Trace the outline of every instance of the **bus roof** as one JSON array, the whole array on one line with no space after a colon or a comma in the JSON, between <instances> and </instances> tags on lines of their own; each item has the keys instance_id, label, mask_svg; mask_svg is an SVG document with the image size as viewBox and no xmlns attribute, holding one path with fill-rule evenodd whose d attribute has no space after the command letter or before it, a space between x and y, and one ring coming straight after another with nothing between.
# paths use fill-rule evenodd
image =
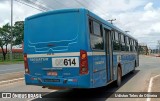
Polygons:
<instances>
[{"instance_id":1,"label":"bus roof","mask_svg":"<svg viewBox=\"0 0 160 101\"><path fill-rule=\"evenodd\" d=\"M107 21L103 19L95 14L84 8L74 8L72 9L68 9L54 10L50 11L37 14L26 18L25 20L30 20L38 17L45 16L53 14L63 13L74 12L79 12L83 11L88 13L88 14L94 18L107 26L109 26L109 27L122 33L129 37L130 37L137 41L137 39L136 39L130 35L128 34L124 31L115 26Z\"/></svg>"},{"instance_id":2,"label":"bus roof","mask_svg":"<svg viewBox=\"0 0 160 101\"><path fill-rule=\"evenodd\" d=\"M26 18L25 20L30 20L38 17L45 16L53 14L65 13L72 12L79 12L80 9L63 9L61 10L54 10L50 11L37 14L31 16Z\"/></svg>"}]
</instances>

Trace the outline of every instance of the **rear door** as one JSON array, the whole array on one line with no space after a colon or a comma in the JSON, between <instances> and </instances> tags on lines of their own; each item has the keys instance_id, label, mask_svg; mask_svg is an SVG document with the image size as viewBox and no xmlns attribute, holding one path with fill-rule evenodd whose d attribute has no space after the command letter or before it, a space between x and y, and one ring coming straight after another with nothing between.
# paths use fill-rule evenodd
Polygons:
<instances>
[{"instance_id":1,"label":"rear door","mask_svg":"<svg viewBox=\"0 0 160 101\"><path fill-rule=\"evenodd\" d=\"M105 45L106 59L106 68L107 82L111 81L113 77L112 78L113 74L112 61L112 43L111 38L112 40L111 35L111 30L108 29L110 28L105 27L104 30L105 35L104 39L105 41Z\"/></svg>"}]
</instances>

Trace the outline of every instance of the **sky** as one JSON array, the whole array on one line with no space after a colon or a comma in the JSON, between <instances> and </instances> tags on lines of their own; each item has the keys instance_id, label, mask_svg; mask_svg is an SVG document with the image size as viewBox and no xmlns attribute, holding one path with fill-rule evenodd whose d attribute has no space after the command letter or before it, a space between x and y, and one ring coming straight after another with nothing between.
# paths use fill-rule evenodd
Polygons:
<instances>
[{"instance_id":1,"label":"sky","mask_svg":"<svg viewBox=\"0 0 160 101\"><path fill-rule=\"evenodd\" d=\"M147 44L148 47L152 49L157 48L157 44L160 39L160 0L13 0L13 18L14 22L17 21L24 20L26 17L39 13L43 12L41 11L25 5L18 2L16 1L30 1L43 6L49 10L63 9L70 8L86 8L88 9L102 18L106 20L112 19L116 19L117 20L112 23L116 26L125 31L129 31L128 34L129 34L137 39L138 39L139 43L143 44ZM0 0L0 27L7 23L10 23L10 0Z\"/></svg>"}]
</instances>

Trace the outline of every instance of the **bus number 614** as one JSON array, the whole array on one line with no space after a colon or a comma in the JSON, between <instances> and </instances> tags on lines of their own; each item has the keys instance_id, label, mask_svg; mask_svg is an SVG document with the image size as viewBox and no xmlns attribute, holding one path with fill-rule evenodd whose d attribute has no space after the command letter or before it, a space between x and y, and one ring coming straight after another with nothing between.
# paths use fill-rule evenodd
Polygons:
<instances>
[{"instance_id":1,"label":"bus number 614","mask_svg":"<svg viewBox=\"0 0 160 101\"><path fill-rule=\"evenodd\" d=\"M73 63L74 67L76 64L75 57L72 61L72 59L64 59L64 65L67 66L69 65L70 67Z\"/></svg>"}]
</instances>

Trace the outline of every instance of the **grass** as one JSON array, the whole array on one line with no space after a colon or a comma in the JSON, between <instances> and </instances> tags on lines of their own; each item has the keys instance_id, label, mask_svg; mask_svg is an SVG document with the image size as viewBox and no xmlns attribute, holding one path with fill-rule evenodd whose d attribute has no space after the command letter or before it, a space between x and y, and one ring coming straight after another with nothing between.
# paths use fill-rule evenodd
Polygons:
<instances>
[{"instance_id":1,"label":"grass","mask_svg":"<svg viewBox=\"0 0 160 101\"><path fill-rule=\"evenodd\" d=\"M15 64L19 64L23 63L23 59L15 59L12 61L8 60L2 61L0 61L0 65Z\"/></svg>"}]
</instances>

